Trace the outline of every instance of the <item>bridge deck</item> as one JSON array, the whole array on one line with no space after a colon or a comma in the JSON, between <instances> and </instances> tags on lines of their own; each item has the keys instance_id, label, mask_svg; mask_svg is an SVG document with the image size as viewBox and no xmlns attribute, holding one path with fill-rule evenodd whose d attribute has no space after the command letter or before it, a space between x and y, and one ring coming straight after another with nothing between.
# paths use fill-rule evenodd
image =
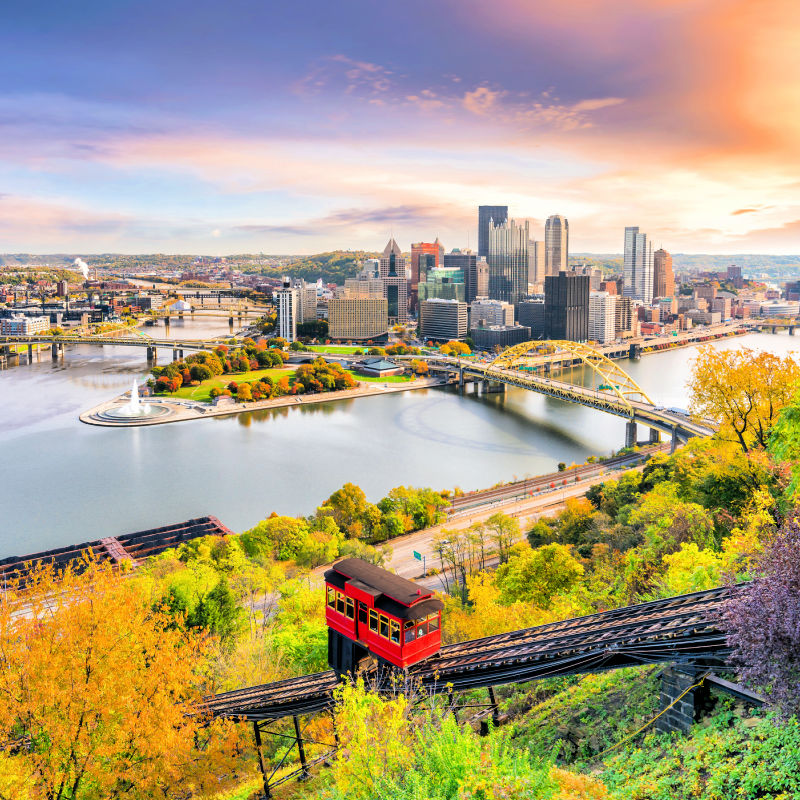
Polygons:
<instances>
[{"instance_id":1,"label":"bridge deck","mask_svg":"<svg viewBox=\"0 0 800 800\"><path fill-rule=\"evenodd\" d=\"M715 665L723 664L729 651L725 635L718 623L721 604L737 589L720 588L641 604L442 647L440 654L407 670L409 678L424 689L435 693L520 682L560 675L576 674L665 661L687 661ZM324 710L333 705L333 693L338 681L336 674L331 670L319 673L224 693L208 698L207 709L212 715L259 721Z\"/></svg>"}]
</instances>

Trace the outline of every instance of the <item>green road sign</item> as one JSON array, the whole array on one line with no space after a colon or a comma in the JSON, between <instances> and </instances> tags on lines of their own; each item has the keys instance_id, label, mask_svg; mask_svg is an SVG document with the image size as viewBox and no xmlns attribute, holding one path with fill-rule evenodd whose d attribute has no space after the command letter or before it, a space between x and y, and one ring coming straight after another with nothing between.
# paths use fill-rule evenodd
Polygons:
<instances>
[{"instance_id":1,"label":"green road sign","mask_svg":"<svg viewBox=\"0 0 800 800\"><path fill-rule=\"evenodd\" d=\"M413 551L413 555L416 560L422 560L422 555L418 552L417 551Z\"/></svg>"}]
</instances>

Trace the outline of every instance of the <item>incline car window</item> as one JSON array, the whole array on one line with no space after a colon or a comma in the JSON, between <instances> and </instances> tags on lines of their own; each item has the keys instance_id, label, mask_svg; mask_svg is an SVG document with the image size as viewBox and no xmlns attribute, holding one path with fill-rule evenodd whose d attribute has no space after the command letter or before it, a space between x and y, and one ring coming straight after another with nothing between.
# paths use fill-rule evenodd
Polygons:
<instances>
[{"instance_id":1,"label":"incline car window","mask_svg":"<svg viewBox=\"0 0 800 800\"><path fill-rule=\"evenodd\" d=\"M327 590L327 603L328 607L333 608L335 607L336 592L334 588L328 587Z\"/></svg>"},{"instance_id":2,"label":"incline car window","mask_svg":"<svg viewBox=\"0 0 800 800\"><path fill-rule=\"evenodd\" d=\"M400 626L399 622L393 620L390 622L391 632L390 637L392 642L399 643L400 641Z\"/></svg>"},{"instance_id":3,"label":"incline car window","mask_svg":"<svg viewBox=\"0 0 800 800\"><path fill-rule=\"evenodd\" d=\"M382 637L389 638L389 621L387 617L380 615L380 628L379 632Z\"/></svg>"},{"instance_id":4,"label":"incline car window","mask_svg":"<svg viewBox=\"0 0 800 800\"><path fill-rule=\"evenodd\" d=\"M355 611L354 600L350 598L346 598L346 617L349 619L354 619L355 615Z\"/></svg>"},{"instance_id":5,"label":"incline car window","mask_svg":"<svg viewBox=\"0 0 800 800\"><path fill-rule=\"evenodd\" d=\"M337 592L337 603L336 610L340 613L344 614L345 610L345 596L341 593Z\"/></svg>"},{"instance_id":6,"label":"incline car window","mask_svg":"<svg viewBox=\"0 0 800 800\"><path fill-rule=\"evenodd\" d=\"M371 610L369 613L369 627L371 631L376 632L378 631L378 615L376 611Z\"/></svg>"}]
</instances>

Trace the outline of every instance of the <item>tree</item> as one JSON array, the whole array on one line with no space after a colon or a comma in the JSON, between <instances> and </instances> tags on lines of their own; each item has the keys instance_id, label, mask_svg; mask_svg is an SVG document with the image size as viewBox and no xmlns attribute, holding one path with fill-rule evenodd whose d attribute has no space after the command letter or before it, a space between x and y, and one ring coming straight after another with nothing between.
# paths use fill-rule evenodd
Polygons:
<instances>
[{"instance_id":1,"label":"tree","mask_svg":"<svg viewBox=\"0 0 800 800\"><path fill-rule=\"evenodd\" d=\"M212 378L212 372L210 368L203 364L193 364L190 370L191 379L200 382Z\"/></svg>"},{"instance_id":2,"label":"tree","mask_svg":"<svg viewBox=\"0 0 800 800\"><path fill-rule=\"evenodd\" d=\"M754 447L767 447L770 431L782 408L790 403L800 376L800 365L791 353L783 357L766 352L758 352L745 347L734 350L720 350L709 346L701 348L695 362L689 387L692 397L691 407L696 414L713 419L720 427L720 436L734 438L745 452Z\"/></svg>"},{"instance_id":3,"label":"tree","mask_svg":"<svg viewBox=\"0 0 800 800\"><path fill-rule=\"evenodd\" d=\"M496 583L501 593L502 602L508 603L519 601L531 602L542 608L547 608L556 594L569 592L583 576L584 569L580 562L573 557L568 547L558 544L551 544L535 549L530 548L527 544L519 544L512 547L510 559L499 567L496 574Z\"/></svg>"},{"instance_id":4,"label":"tree","mask_svg":"<svg viewBox=\"0 0 800 800\"><path fill-rule=\"evenodd\" d=\"M429 372L429 365L425 361L418 359L412 359L410 365L415 374L420 375L427 375Z\"/></svg>"},{"instance_id":5,"label":"tree","mask_svg":"<svg viewBox=\"0 0 800 800\"><path fill-rule=\"evenodd\" d=\"M459 341L449 341L441 346L439 349L442 354L452 356L469 355L471 352L470 348L466 343Z\"/></svg>"},{"instance_id":6,"label":"tree","mask_svg":"<svg viewBox=\"0 0 800 800\"><path fill-rule=\"evenodd\" d=\"M800 499L800 390L794 396L791 402L783 408L772 430L769 443L769 450L775 459L788 465L791 475L791 479L785 491L786 496L793 506L797 506Z\"/></svg>"},{"instance_id":7,"label":"tree","mask_svg":"<svg viewBox=\"0 0 800 800\"><path fill-rule=\"evenodd\" d=\"M787 715L800 713L800 606L797 601L800 594L800 520L795 516L786 522L768 544L758 562L755 580L732 595L725 605L722 617L732 651L732 657L742 681L760 690Z\"/></svg>"},{"instance_id":8,"label":"tree","mask_svg":"<svg viewBox=\"0 0 800 800\"><path fill-rule=\"evenodd\" d=\"M252 390L249 384L243 383L239 385L237 391L237 399L241 402L250 401L253 399Z\"/></svg>"},{"instance_id":9,"label":"tree","mask_svg":"<svg viewBox=\"0 0 800 800\"><path fill-rule=\"evenodd\" d=\"M499 558L502 565L508 558L509 551L512 545L520 536L520 525L518 519L498 511L486 520L486 526L488 530L491 541L496 545Z\"/></svg>"},{"instance_id":10,"label":"tree","mask_svg":"<svg viewBox=\"0 0 800 800\"><path fill-rule=\"evenodd\" d=\"M339 528L349 536L360 538L363 532L362 519L367 510L368 503L365 494L361 488L349 482L343 485L341 489L334 492L323 505L331 509L334 520Z\"/></svg>"},{"instance_id":11,"label":"tree","mask_svg":"<svg viewBox=\"0 0 800 800\"><path fill-rule=\"evenodd\" d=\"M220 791L220 782L235 776L233 760L237 732L233 726L217 723L207 728L204 715L185 713L198 708L202 693L201 675L210 642L207 637L187 629L163 610L152 608L146 594L132 580L121 578L109 568L89 561L80 576L68 568L61 578L50 567L34 572L27 588L14 584L0 608L0 650L3 654L3 668L0 672L0 737L5 743L17 742L22 746L11 758L29 777L30 794L50 800L93 800L97 798L172 798L176 785L203 797Z\"/></svg>"}]
</instances>

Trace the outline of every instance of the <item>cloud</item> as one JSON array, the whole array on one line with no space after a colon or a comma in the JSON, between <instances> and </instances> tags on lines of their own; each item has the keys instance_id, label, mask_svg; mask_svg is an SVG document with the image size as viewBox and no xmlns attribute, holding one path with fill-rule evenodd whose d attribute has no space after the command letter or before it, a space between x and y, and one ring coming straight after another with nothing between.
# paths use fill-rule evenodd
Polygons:
<instances>
[{"instance_id":1,"label":"cloud","mask_svg":"<svg viewBox=\"0 0 800 800\"><path fill-rule=\"evenodd\" d=\"M465 109L471 113L483 116L489 113L495 106L504 93L500 91L494 91L486 87L479 87L476 89L465 93L463 97L462 103Z\"/></svg>"},{"instance_id":2,"label":"cloud","mask_svg":"<svg viewBox=\"0 0 800 800\"><path fill-rule=\"evenodd\" d=\"M751 213L757 213L759 209L753 208L741 208L731 212L731 215L734 216Z\"/></svg>"}]
</instances>

